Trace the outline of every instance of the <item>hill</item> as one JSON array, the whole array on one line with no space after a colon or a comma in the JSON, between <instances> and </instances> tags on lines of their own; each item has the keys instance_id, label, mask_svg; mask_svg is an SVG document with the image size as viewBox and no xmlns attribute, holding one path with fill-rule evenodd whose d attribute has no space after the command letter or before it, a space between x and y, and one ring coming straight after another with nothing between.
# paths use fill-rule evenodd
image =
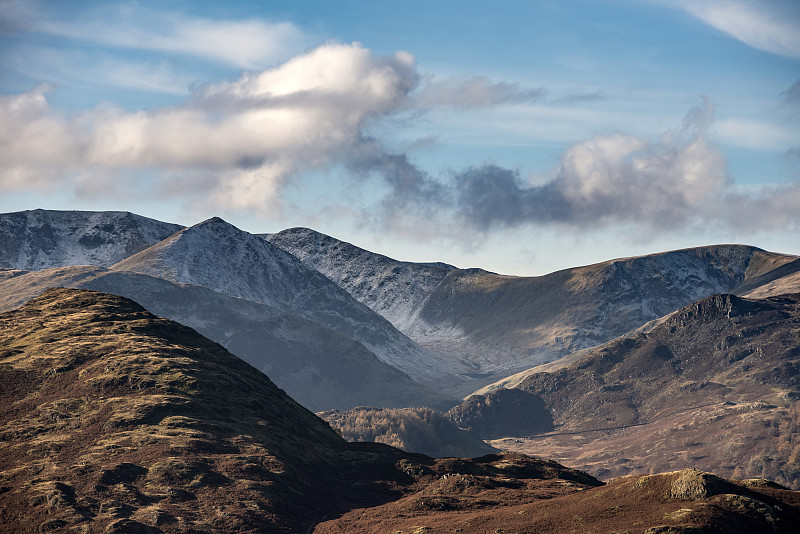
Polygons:
<instances>
[{"instance_id":1,"label":"hill","mask_svg":"<svg viewBox=\"0 0 800 534\"><path fill-rule=\"evenodd\" d=\"M290 399L260 372L185 326L154 316L135 303L121 297L84 290L52 289L20 308L0 315L0 522L7 533L63 531L176 533L197 532L306 532L318 521L361 507L371 507L411 495L427 495L451 477L465 477L510 502L537 500L543 492L565 494L600 485L595 479L552 463L516 455L493 455L474 460L435 460L378 444L348 444L323 421ZM475 495L468 494L442 500L453 506L488 505ZM419 497L422 506L440 501ZM507 503L498 499L491 507L504 507Z\"/></svg>"},{"instance_id":2,"label":"hill","mask_svg":"<svg viewBox=\"0 0 800 534\"><path fill-rule=\"evenodd\" d=\"M344 412L338 411L326 411L318 414L346 439L353 442L378 442L393 446L409 452L421 453L434 457L475 457L498 452L498 450L486 444L477 434L461 429L440 413L428 408L379 409L368 407L359 407Z\"/></svg>"},{"instance_id":3,"label":"hill","mask_svg":"<svg viewBox=\"0 0 800 534\"><path fill-rule=\"evenodd\" d=\"M396 329L385 319L354 299L337 285L290 254L262 239L239 229L218 218L213 218L178 232L161 242L112 266L113 270L137 272L171 281L202 286L224 294L268 305L281 311L296 314L329 327L361 343L384 362L399 369L418 381L459 382L447 362L423 349Z\"/></svg>"},{"instance_id":4,"label":"hill","mask_svg":"<svg viewBox=\"0 0 800 534\"><path fill-rule=\"evenodd\" d=\"M546 416L551 416L555 428L534 433L520 427L511 439L492 442L498 447L542 454L606 478L629 474L693 467L737 478L765 477L793 487L800 487L800 336L800 293L762 299L745 299L730 295L709 296L664 318L646 331L635 332L588 351L582 359L554 371L533 373L515 386L520 392L542 400ZM472 425L479 425L483 418L493 421L497 414L472 410Z\"/></svg>"}]
</instances>

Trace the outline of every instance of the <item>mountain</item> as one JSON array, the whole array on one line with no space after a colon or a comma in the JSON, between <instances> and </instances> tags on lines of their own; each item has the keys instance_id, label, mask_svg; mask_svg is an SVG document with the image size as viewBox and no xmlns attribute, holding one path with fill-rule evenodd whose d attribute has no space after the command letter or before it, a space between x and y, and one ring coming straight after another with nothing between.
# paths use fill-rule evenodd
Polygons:
<instances>
[{"instance_id":1,"label":"mountain","mask_svg":"<svg viewBox=\"0 0 800 534\"><path fill-rule=\"evenodd\" d=\"M792 487L800 487L800 293L760 299L746 299L730 295L714 295L683 308L657 322L652 328L623 336L587 352L582 359L551 372L539 372L523 378L515 389L542 402L555 427L534 433L522 428L506 435L514 438L492 442L497 447L545 455L605 478L628 474L694 467L737 478L766 477ZM465 427L478 427L485 418L491 424L497 417L496 411L471 410Z\"/></svg>"},{"instance_id":2,"label":"mountain","mask_svg":"<svg viewBox=\"0 0 800 534\"><path fill-rule=\"evenodd\" d=\"M206 337L221 344L230 351L269 376L296 401L311 410L347 409L363 405L383 407L430 406L443 409L450 408L456 401L423 387L398 370L382 362L360 344L329 328L296 315L282 312L266 305L224 295L202 287L171 282L145 275L90 266L73 266L31 272L0 270L0 312L14 309L51 287L59 286L90 289L123 296L134 300L156 315L171 319L193 328Z\"/></svg>"},{"instance_id":3,"label":"mountain","mask_svg":"<svg viewBox=\"0 0 800 534\"><path fill-rule=\"evenodd\" d=\"M322 273L347 291L355 298L386 318L399 329L408 334L411 330L419 313L428 297L455 267L442 263L423 264L399 261L360 248L307 228L291 228L275 234L258 234L264 239L294 255L307 265Z\"/></svg>"},{"instance_id":4,"label":"mountain","mask_svg":"<svg viewBox=\"0 0 800 534\"><path fill-rule=\"evenodd\" d=\"M71 265L92 265L109 266L162 240L181 229L180 225L166 223L124 212L51 211L35 210L0 214L0 267L27 270L34 270Z\"/></svg>"},{"instance_id":5,"label":"mountain","mask_svg":"<svg viewBox=\"0 0 800 534\"><path fill-rule=\"evenodd\" d=\"M129 299L91 291L59 288L50 290L16 310L0 314L0 523L8 534L36 532L176 533L197 532L310 532L315 524L358 508L368 508L408 498L418 510L483 510L487 515L506 507L585 490L602 485L592 477L551 462L513 454L488 455L474 460L456 459L436 460L378 444L348 444L320 419L290 399L262 373L185 326L153 315Z\"/></svg>"},{"instance_id":6,"label":"mountain","mask_svg":"<svg viewBox=\"0 0 800 534\"><path fill-rule=\"evenodd\" d=\"M112 266L114 270L140 273L172 281L202 286L227 295L265 304L282 311L297 314L327 326L361 343L383 361L401 370L417 381L460 382L453 373L458 371L458 366L424 350L397 330L385 319L354 299L345 291L315 270L311 269L293 256L263 239L242 231L218 218L214 218L184 229L155 245Z\"/></svg>"},{"instance_id":7,"label":"mountain","mask_svg":"<svg viewBox=\"0 0 800 534\"><path fill-rule=\"evenodd\" d=\"M735 289L735 294L751 298L762 298L789 293L795 293L800 292L800 257L764 274L753 278Z\"/></svg>"},{"instance_id":8,"label":"mountain","mask_svg":"<svg viewBox=\"0 0 800 534\"><path fill-rule=\"evenodd\" d=\"M335 410L317 413L348 441L384 443L406 451L420 453L435 457L476 457L500 451L486 444L477 434L461 429L440 413L428 408L415 408L381 409L369 407L359 407L343 412Z\"/></svg>"},{"instance_id":9,"label":"mountain","mask_svg":"<svg viewBox=\"0 0 800 534\"><path fill-rule=\"evenodd\" d=\"M441 264L417 264L401 262L372 253L307 229L295 228L264 237L318 270L340 285L356 298L387 318L411 338L430 350L457 360L467 359L475 374L506 375L600 344L712 294L733 292L757 278L764 280L781 267L797 260L795 256L777 254L742 245L710 246L607 261L593 265L568 269L537 277L502 276L477 269L464 270Z\"/></svg>"}]
</instances>

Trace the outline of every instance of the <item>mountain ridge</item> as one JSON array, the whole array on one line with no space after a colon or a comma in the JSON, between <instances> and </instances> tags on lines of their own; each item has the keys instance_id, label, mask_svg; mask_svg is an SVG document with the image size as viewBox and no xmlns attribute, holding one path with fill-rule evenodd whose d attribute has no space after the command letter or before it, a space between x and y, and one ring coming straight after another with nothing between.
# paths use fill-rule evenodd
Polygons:
<instances>
[{"instance_id":1,"label":"mountain ridge","mask_svg":"<svg viewBox=\"0 0 800 534\"><path fill-rule=\"evenodd\" d=\"M37 209L28 211L0 214L0 267L27 270L36 270L67 265L93 264L107 267L160 241L184 227L176 224L166 223L127 212L54 211Z\"/></svg>"},{"instance_id":2,"label":"mountain ridge","mask_svg":"<svg viewBox=\"0 0 800 534\"><path fill-rule=\"evenodd\" d=\"M426 348L454 359L467 359L476 375L485 374L496 379L607 341L710 294L732 292L745 281L761 277L795 260L796 256L772 253L746 245L713 245L611 260L587 266L570 268L536 277L499 275L480 270L436 267L399 261L372 253L308 229L291 229L266 237L340 284L355 297L390 319L410 337Z\"/></svg>"},{"instance_id":3,"label":"mountain ridge","mask_svg":"<svg viewBox=\"0 0 800 534\"><path fill-rule=\"evenodd\" d=\"M263 239L243 231L216 217L180 231L161 242L112 266L112 270L126 270L174 281L204 286L224 294L266 304L283 311L294 313L332 328L362 343L384 362L401 370L421 382L435 378L460 382L444 361L420 347L397 330L385 319L354 299L350 295L319 272L308 267L295 257Z\"/></svg>"}]
</instances>

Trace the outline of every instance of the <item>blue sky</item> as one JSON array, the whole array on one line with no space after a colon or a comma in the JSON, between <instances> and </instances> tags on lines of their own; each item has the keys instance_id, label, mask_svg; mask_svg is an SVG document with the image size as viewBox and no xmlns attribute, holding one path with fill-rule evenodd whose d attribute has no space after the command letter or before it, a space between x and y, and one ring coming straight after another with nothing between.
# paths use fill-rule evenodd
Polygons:
<instances>
[{"instance_id":1,"label":"blue sky","mask_svg":"<svg viewBox=\"0 0 800 534\"><path fill-rule=\"evenodd\" d=\"M408 2L393 5L377 2L81 2L0 0L0 212L33 209L125 210L186 225L217 215L250 232L267 232L304 225L399 259L446 262L512 274L536 274L612 258L722 242L744 243L800 255L800 4L791 0L577 0L553 2Z\"/></svg>"}]
</instances>

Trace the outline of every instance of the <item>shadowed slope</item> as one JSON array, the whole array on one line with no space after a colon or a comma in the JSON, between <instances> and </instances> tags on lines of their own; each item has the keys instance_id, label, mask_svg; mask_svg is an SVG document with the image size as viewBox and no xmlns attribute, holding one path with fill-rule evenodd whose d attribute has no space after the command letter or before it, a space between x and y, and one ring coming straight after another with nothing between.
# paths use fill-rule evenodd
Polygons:
<instances>
[{"instance_id":1,"label":"shadowed slope","mask_svg":"<svg viewBox=\"0 0 800 534\"><path fill-rule=\"evenodd\" d=\"M190 326L268 375L293 398L311 410L338 409L343 410L362 405L385 407L430 406L447 410L457 402L423 387L398 370L380 361L362 345L331 329L293 314L281 312L269 306L221 294L203 287L175 283L145 275L86 266L74 266L26 273L22 271L0 271L0 312L17 307L50 287L61 286L96 290L131 298L153 313Z\"/></svg>"},{"instance_id":2,"label":"shadowed slope","mask_svg":"<svg viewBox=\"0 0 800 534\"><path fill-rule=\"evenodd\" d=\"M115 270L136 272L169 280L203 286L224 294L266 304L282 311L296 314L325 325L361 343L383 361L399 369L418 381L436 380L456 380L447 362L423 349L397 330L385 319L354 299L345 291L318 272L308 267L290 254L262 239L239 229L218 218L213 218L176 233L165 240L113 266Z\"/></svg>"},{"instance_id":3,"label":"shadowed slope","mask_svg":"<svg viewBox=\"0 0 800 534\"><path fill-rule=\"evenodd\" d=\"M344 412L332 411L317 413L348 441L363 442L381 442L411 452L421 453L434 457L475 457L499 451L484 442L478 434L461 429L443 415L429 408L378 409L369 407L359 407Z\"/></svg>"}]
</instances>

